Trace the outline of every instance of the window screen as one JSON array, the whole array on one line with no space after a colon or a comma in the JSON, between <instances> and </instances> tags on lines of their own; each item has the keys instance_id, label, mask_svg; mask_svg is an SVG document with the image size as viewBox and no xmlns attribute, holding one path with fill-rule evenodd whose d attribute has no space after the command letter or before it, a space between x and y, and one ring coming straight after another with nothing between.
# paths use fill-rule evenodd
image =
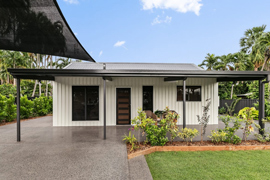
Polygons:
<instances>
[{"instance_id":1,"label":"window screen","mask_svg":"<svg viewBox=\"0 0 270 180\"><path fill-rule=\"evenodd\" d=\"M95 120L99 120L99 87L97 86L82 87L80 86L73 86L72 91L72 120L75 121L82 121Z\"/></svg>"},{"instance_id":2,"label":"window screen","mask_svg":"<svg viewBox=\"0 0 270 180\"><path fill-rule=\"evenodd\" d=\"M201 86L186 86L186 93L185 91L186 97L186 101L201 101ZM177 86L177 101L183 101L183 86Z\"/></svg>"}]
</instances>

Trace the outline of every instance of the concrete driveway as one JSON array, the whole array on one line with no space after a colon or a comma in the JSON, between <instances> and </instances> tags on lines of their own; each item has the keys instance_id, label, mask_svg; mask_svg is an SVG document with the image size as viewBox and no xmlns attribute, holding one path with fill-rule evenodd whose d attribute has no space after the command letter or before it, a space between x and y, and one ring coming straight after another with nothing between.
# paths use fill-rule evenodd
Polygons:
<instances>
[{"instance_id":1,"label":"concrete driveway","mask_svg":"<svg viewBox=\"0 0 270 180\"><path fill-rule=\"evenodd\" d=\"M126 149L125 145L122 141L122 137L124 133L128 133L128 126L119 126L107 127L107 140L103 140L103 127L52 127L52 116L45 117L27 121L21 123L22 142L16 142L16 124L12 124L4 126L0 126L0 179L75 179L108 179L112 180L119 179L130 179L129 174L129 168Z\"/></svg>"}]
</instances>

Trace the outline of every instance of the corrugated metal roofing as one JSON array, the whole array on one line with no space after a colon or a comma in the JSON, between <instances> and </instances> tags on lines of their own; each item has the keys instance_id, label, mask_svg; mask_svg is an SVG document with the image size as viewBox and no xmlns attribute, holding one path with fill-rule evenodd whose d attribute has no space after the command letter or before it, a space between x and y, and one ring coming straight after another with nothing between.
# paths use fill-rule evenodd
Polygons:
<instances>
[{"instance_id":1,"label":"corrugated metal roofing","mask_svg":"<svg viewBox=\"0 0 270 180\"><path fill-rule=\"evenodd\" d=\"M65 67L64 69L99 69L99 70L103 69L104 65L105 64L107 70L204 70L194 64L190 63L100 63L82 62L72 62L72 63Z\"/></svg>"}]
</instances>

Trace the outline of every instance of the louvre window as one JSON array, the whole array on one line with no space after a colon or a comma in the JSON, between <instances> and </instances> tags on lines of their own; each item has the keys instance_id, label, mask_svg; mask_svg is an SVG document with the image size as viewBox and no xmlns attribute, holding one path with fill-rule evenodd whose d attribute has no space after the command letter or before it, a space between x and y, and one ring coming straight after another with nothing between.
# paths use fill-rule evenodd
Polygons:
<instances>
[{"instance_id":1,"label":"louvre window","mask_svg":"<svg viewBox=\"0 0 270 180\"><path fill-rule=\"evenodd\" d=\"M85 87L79 86L73 86L72 89L72 120L75 121L88 121L99 120L99 87L97 86L89 86Z\"/></svg>"},{"instance_id":2,"label":"louvre window","mask_svg":"<svg viewBox=\"0 0 270 180\"><path fill-rule=\"evenodd\" d=\"M186 97L186 101L201 101L201 86L186 86L186 93L185 91ZM177 86L177 101L183 101L183 86Z\"/></svg>"}]
</instances>

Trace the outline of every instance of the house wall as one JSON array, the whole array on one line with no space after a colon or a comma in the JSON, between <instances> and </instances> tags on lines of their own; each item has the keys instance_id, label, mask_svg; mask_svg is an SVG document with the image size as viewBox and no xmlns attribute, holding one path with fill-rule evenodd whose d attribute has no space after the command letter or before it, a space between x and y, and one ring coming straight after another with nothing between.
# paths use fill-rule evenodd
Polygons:
<instances>
[{"instance_id":1,"label":"house wall","mask_svg":"<svg viewBox=\"0 0 270 180\"><path fill-rule=\"evenodd\" d=\"M53 90L53 126L103 126L103 80L99 77L56 77ZM182 85L184 81L172 82L164 82L164 78L158 78L118 77L113 79L113 81L107 83L106 95L107 104L106 106L107 110L106 115L107 125L116 125L116 88L131 88L131 118L137 117L137 109L142 106L142 86L153 86L154 101L153 106L154 111L158 109L162 110L167 106L172 110L174 110L180 114L180 118L178 122L179 126L183 123L182 116L183 102L177 102L177 85ZM205 100L210 97L212 101L210 111L210 119L209 124L218 124L218 107L219 103L218 92L218 84L215 78L188 78L186 82L186 86L201 86L202 99L201 102L186 102L186 121L187 125L194 125L198 124L196 115L202 115L202 106L206 105ZM99 121L72 121L72 86L99 86L99 96L100 116Z\"/></svg>"}]
</instances>

